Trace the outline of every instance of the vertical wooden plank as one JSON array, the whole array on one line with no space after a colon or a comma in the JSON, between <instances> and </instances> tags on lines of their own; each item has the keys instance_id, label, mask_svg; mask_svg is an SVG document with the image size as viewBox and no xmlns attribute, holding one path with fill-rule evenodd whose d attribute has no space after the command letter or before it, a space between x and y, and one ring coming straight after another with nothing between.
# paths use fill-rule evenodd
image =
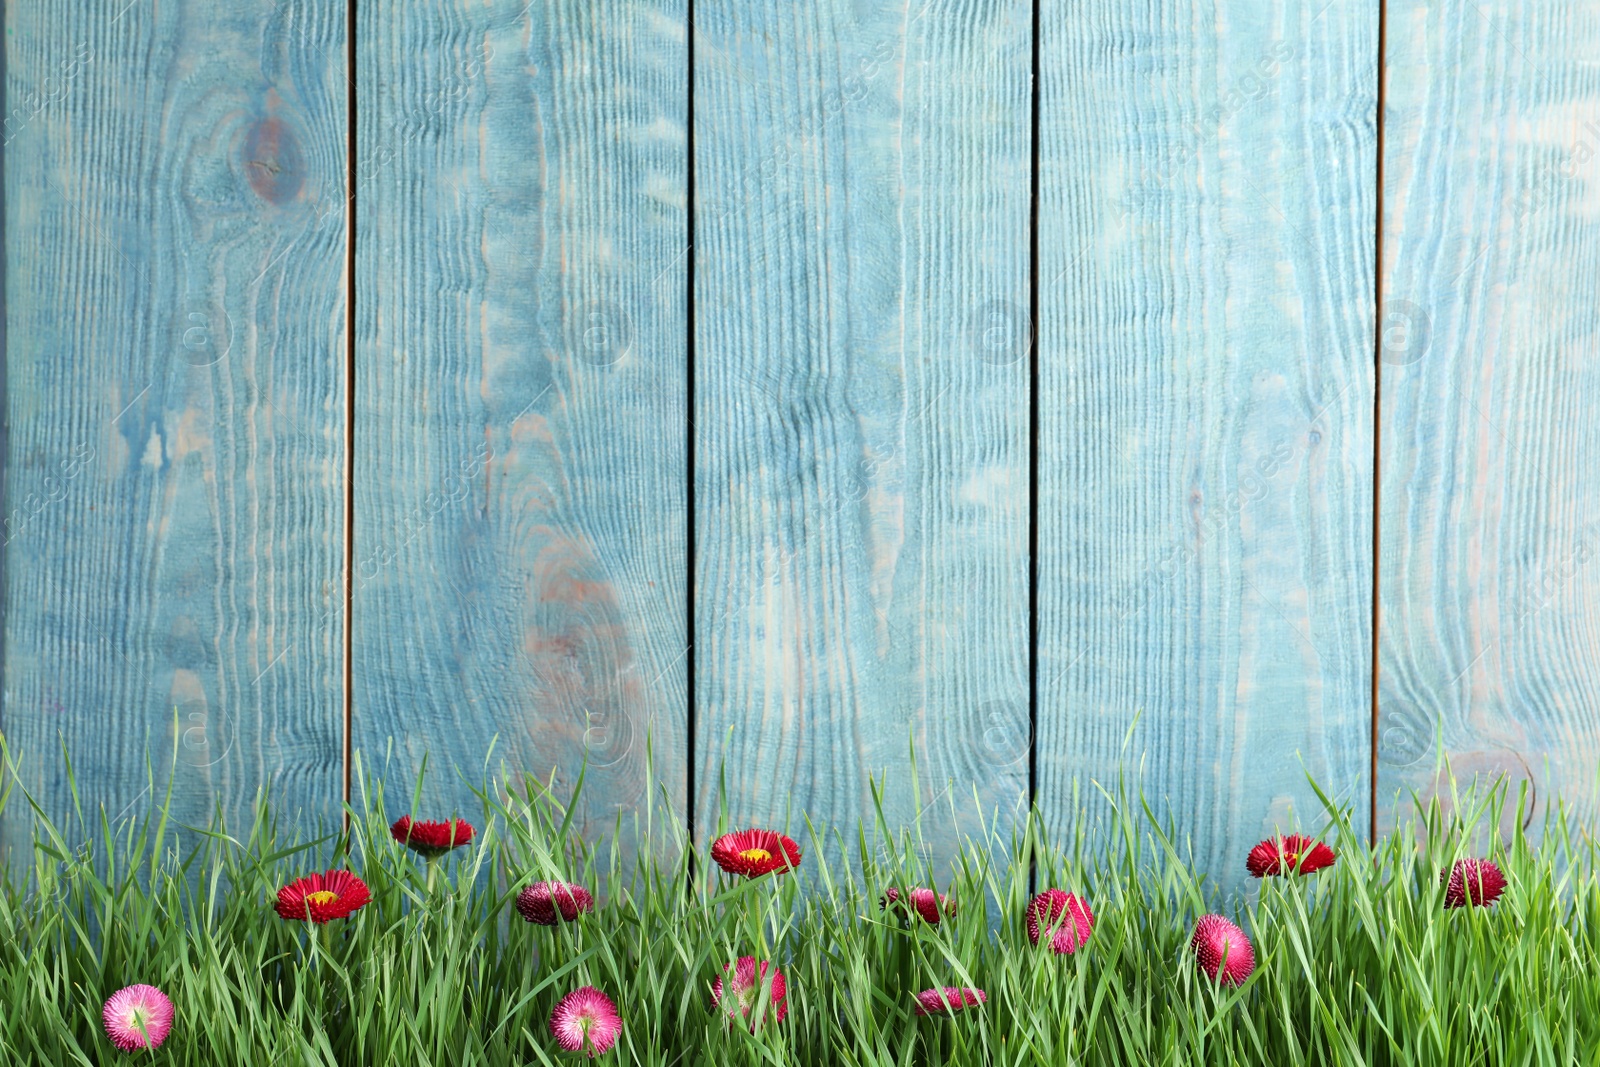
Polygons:
<instances>
[{"instance_id":1,"label":"vertical wooden plank","mask_svg":"<svg viewBox=\"0 0 1600 1067\"><path fill-rule=\"evenodd\" d=\"M1265 834L1321 819L1307 770L1365 820L1369 809L1371 515L1376 5L1348 0L1289 6L1260 0L1165 0L1147 5L1049 0L1044 7L1041 166L1039 791L1051 825L1066 833L1099 808L1074 808L1072 783L1114 783L1119 766L1175 821L1201 869L1228 886L1240 884L1246 849Z\"/></svg>"},{"instance_id":2,"label":"vertical wooden plank","mask_svg":"<svg viewBox=\"0 0 1600 1067\"><path fill-rule=\"evenodd\" d=\"M1025 797L1027 769L1028 234L1031 7L1025 2L893 4L863 0L771 5L719 0L696 5L696 599L699 825L714 824L724 757L733 822L851 829L873 813L867 776L888 771L891 824L922 818L925 836L950 849L950 804L1011 817ZM923 792L917 809L908 782L913 737Z\"/></svg>"},{"instance_id":3,"label":"vertical wooden plank","mask_svg":"<svg viewBox=\"0 0 1600 1067\"><path fill-rule=\"evenodd\" d=\"M1538 800L1529 822L1559 797L1584 821L1594 820L1600 795L1600 664L1594 643L1600 588L1600 437L1591 414L1600 394L1600 108L1600 3L1570 0L1535 5L1489 1L1455 9L1391 0L1385 172L1381 477L1379 799L1381 826L1410 810L1410 789L1434 793L1435 741L1441 735L1459 779L1505 774L1532 783Z\"/></svg>"},{"instance_id":4,"label":"vertical wooden plank","mask_svg":"<svg viewBox=\"0 0 1600 1067\"><path fill-rule=\"evenodd\" d=\"M390 742L408 803L410 777L427 753L432 771L424 809L431 817L474 808L467 785L480 782L493 739L496 763L572 785L585 758L590 764L582 817L597 834L644 803L647 738L654 743L655 771L680 806L686 772L686 101L685 10L681 0L509 0L487 4L434 0L398 8L363 4L359 16L356 558L353 719L357 746L380 767Z\"/></svg>"},{"instance_id":5,"label":"vertical wooden plank","mask_svg":"<svg viewBox=\"0 0 1600 1067\"><path fill-rule=\"evenodd\" d=\"M239 826L258 787L270 785L282 804L330 815L338 809L342 721L340 593L343 531L345 63L343 5L326 0L257 0L236 4L125 2L109 7L45 0L7 6L6 224L7 406L11 435L7 469L4 734L51 815L65 815L71 804L58 741L69 751L87 810L142 811L147 751L163 776L177 749L175 816L203 823L215 803ZM13 806L6 839L26 840L26 818Z\"/></svg>"}]
</instances>

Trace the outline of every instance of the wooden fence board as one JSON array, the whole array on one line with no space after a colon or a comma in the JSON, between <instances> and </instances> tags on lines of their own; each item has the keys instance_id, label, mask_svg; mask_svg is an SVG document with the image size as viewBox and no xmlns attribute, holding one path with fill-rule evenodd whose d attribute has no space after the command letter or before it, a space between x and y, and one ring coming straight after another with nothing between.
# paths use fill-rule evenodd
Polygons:
<instances>
[{"instance_id":1,"label":"wooden fence board","mask_svg":"<svg viewBox=\"0 0 1600 1067\"><path fill-rule=\"evenodd\" d=\"M1272 4L1258 0L1171 0L1149 5L1047 2L1043 12L1040 242L1039 795L1053 829L1067 834L1100 807L1074 805L1073 782L1091 799L1090 779L1112 786L1120 765L1172 816L1201 868L1236 886L1248 847L1277 828L1316 823L1322 812L1304 779L1308 770L1366 821L1369 798L1374 175L1377 11L1371 3Z\"/></svg>"},{"instance_id":2,"label":"wooden fence board","mask_svg":"<svg viewBox=\"0 0 1600 1067\"><path fill-rule=\"evenodd\" d=\"M920 815L936 856L950 852L952 797L960 811L1015 812L1027 791L1028 246L1030 5L1010 0L981 4L845 2L767 5L721 0L696 5L696 470L697 810L707 831L715 823L724 758L733 824L804 824L846 831L873 814L867 776L888 772L890 825L905 826ZM908 775L914 737L925 811L912 806Z\"/></svg>"},{"instance_id":3,"label":"wooden fence board","mask_svg":"<svg viewBox=\"0 0 1600 1067\"><path fill-rule=\"evenodd\" d=\"M1594 654L1600 588L1600 438L1592 414L1600 392L1600 109L1600 4L1575 0L1536 4L1485 1L1459 9L1394 0L1390 4L1383 252L1379 780L1380 829L1410 810L1410 789L1434 793L1435 743L1441 736L1458 778L1506 774L1532 783L1538 800L1529 820L1558 793L1591 825L1600 799L1600 663Z\"/></svg>"},{"instance_id":4,"label":"wooden fence board","mask_svg":"<svg viewBox=\"0 0 1600 1067\"><path fill-rule=\"evenodd\" d=\"M724 758L732 821L847 826L870 814L867 775L889 772L888 817L951 844L950 800L1011 816L1026 796L1029 749L1029 236L1031 3L701 3L695 12L696 251L687 246L688 17L682 0L428 0L360 10L353 726L366 761L404 779L431 753L424 815L467 809L487 755L570 786L586 756L592 768L582 824L594 835L643 801L646 736L672 803L715 822ZM1592 2L1390 3L1379 421L1373 420L1376 7L1350 0L1285 7L1258 0L1043 3L1039 229L1038 786L1058 832L1087 817L1071 788L1128 766L1179 821L1200 866L1232 883L1256 838L1317 816L1304 771L1369 816L1373 438L1380 431L1378 817L1384 827L1432 789L1437 732L1461 774L1508 772L1595 818L1600 787L1592 611L1600 585L1595 434L1585 405L1599 393L1600 9ZM65 813L64 740L88 804L132 811L143 796L146 745L163 775L177 747L178 816L242 818L258 785L324 815L339 797L344 624L346 7L331 0L258 0L222 8L134 0L93 16L62 0L7 9L4 697L0 725L50 812ZM697 751L687 751L688 433L695 433ZM687 425L689 270L695 270L695 424ZM915 748L924 804L911 804L908 748Z\"/></svg>"},{"instance_id":5,"label":"wooden fence board","mask_svg":"<svg viewBox=\"0 0 1600 1067\"><path fill-rule=\"evenodd\" d=\"M422 814L474 809L466 783L479 783L493 738L499 737L494 761L571 787L586 756L591 766L580 826L596 835L644 802L646 738L653 740L656 771L681 811L686 774L686 502L687 65L684 5L676 0L544 0L474 4L444 1L359 9L356 555L353 733L369 764L382 767L391 740L401 782L430 754L431 779Z\"/></svg>"},{"instance_id":6,"label":"wooden fence board","mask_svg":"<svg viewBox=\"0 0 1600 1067\"><path fill-rule=\"evenodd\" d=\"M174 816L203 823L216 804L239 826L258 787L270 784L283 805L336 814L340 772L343 524L345 67L343 5L325 0L257 0L236 5L121 3L112 8L64 0L7 5L8 116L5 122L7 495L3 730L28 782L57 819L72 807L60 747L71 754L87 814L143 811L147 752L162 783L177 751ZM15 804L4 831L9 842L27 841L26 809Z\"/></svg>"}]
</instances>

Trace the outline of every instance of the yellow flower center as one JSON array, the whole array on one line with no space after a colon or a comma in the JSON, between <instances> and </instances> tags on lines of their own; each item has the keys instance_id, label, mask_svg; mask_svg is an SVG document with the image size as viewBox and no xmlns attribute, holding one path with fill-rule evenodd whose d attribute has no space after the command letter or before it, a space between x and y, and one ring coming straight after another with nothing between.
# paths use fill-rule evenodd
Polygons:
<instances>
[{"instance_id":1,"label":"yellow flower center","mask_svg":"<svg viewBox=\"0 0 1600 1067\"><path fill-rule=\"evenodd\" d=\"M316 905L320 905L332 903L338 900L338 895L330 891L324 890L310 893L304 898L310 903Z\"/></svg>"},{"instance_id":2,"label":"yellow flower center","mask_svg":"<svg viewBox=\"0 0 1600 1067\"><path fill-rule=\"evenodd\" d=\"M1297 867L1299 858L1297 854L1291 852L1286 855L1286 859L1288 866L1292 868Z\"/></svg>"},{"instance_id":3,"label":"yellow flower center","mask_svg":"<svg viewBox=\"0 0 1600 1067\"><path fill-rule=\"evenodd\" d=\"M758 848L751 848L739 852L740 857L746 860L756 862L762 862L771 859L771 853L764 849Z\"/></svg>"}]
</instances>

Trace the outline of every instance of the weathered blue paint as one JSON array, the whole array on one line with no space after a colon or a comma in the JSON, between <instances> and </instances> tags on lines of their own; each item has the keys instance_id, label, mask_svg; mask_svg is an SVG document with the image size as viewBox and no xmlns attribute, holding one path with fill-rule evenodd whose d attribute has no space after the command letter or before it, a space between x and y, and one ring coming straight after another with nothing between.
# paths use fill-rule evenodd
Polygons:
<instances>
[{"instance_id":1,"label":"weathered blue paint","mask_svg":"<svg viewBox=\"0 0 1600 1067\"><path fill-rule=\"evenodd\" d=\"M1070 800L1074 779L1114 785L1119 767L1166 813L1203 870L1237 885L1248 846L1276 830L1319 824L1322 810L1304 779L1309 770L1366 823L1369 801L1373 282L1377 7L1363 2L1287 6L1258 0L1140 4L1047 2L1042 90L1039 771L1041 803L1058 834L1073 831L1087 815Z\"/></svg>"},{"instance_id":2,"label":"weathered blue paint","mask_svg":"<svg viewBox=\"0 0 1600 1067\"><path fill-rule=\"evenodd\" d=\"M873 815L867 776L889 774L886 813L893 826L919 821L936 854L950 849L955 831L1019 811L1027 789L1028 248L1031 10L1026 1L926 6L833 0L797 5L719 0L696 5L696 444L698 812L707 831L716 820L724 759L733 823L850 826ZM914 805L908 776L915 742L922 802Z\"/></svg>"},{"instance_id":3,"label":"weathered blue paint","mask_svg":"<svg viewBox=\"0 0 1600 1067\"><path fill-rule=\"evenodd\" d=\"M1024 801L1033 757L1042 807L1059 832L1082 825L1071 784L1128 767L1169 810L1203 868L1231 882L1256 837L1316 819L1307 770L1367 819L1372 739L1374 492L1379 496L1380 823L1400 787L1432 788L1429 746L1438 729L1462 771L1512 772L1594 814L1599 743L1590 620L1600 542L1587 411L1597 380L1600 150L1600 16L1591 2L1486 3L1474 14L1391 0L1384 226L1375 234L1377 5L1351 0L1288 7L1263 0L1043 1L1037 230L1039 346L1029 362L1032 4L703 1L694 14L695 250L688 249L690 39L684 0L432 0L361 8L358 70L344 70L346 6L327 0L129 6L108 17L66 0L38 0L6 12L4 732L49 811L69 808L57 738L73 751L85 799L117 813L141 802L147 742L161 773L176 743L180 817L242 816L259 785L326 815L340 798L345 568L354 583L352 717L368 766L407 776L431 752L427 815L467 808L485 761L570 782L591 761L584 825L595 833L643 804L647 736L668 801L709 831L724 800L733 821L847 826L869 814L867 776L888 772L887 816L940 842ZM348 74L358 82L356 276L345 275ZM354 406L354 554L344 553L347 399ZM1384 365L1374 424L1375 251L1381 235ZM354 392L345 377L344 294L355 284ZM1037 748L1029 750L1029 684L1037 684ZM915 746L923 803L906 782Z\"/></svg>"},{"instance_id":4,"label":"weathered blue paint","mask_svg":"<svg viewBox=\"0 0 1600 1067\"><path fill-rule=\"evenodd\" d=\"M7 7L6 237L7 409L4 731L29 786L56 816L72 807L60 746L71 754L86 815L144 810L147 756L163 781L176 749L175 816L203 822L217 804L236 826L246 821L257 788L270 785L285 806L331 816L338 810L342 734L343 368L346 128L343 6L332 2L96 5L47 0ZM26 807L14 804L3 831L9 841L27 840Z\"/></svg>"},{"instance_id":5,"label":"weathered blue paint","mask_svg":"<svg viewBox=\"0 0 1600 1067\"><path fill-rule=\"evenodd\" d=\"M1529 826L1559 797L1589 826L1600 812L1600 659L1594 654L1600 572L1600 438L1592 415L1600 390L1600 69L1600 7L1591 2L1489 3L1465 15L1410 0L1391 2L1383 276L1379 779L1380 827L1410 811L1413 788L1425 799L1435 792L1435 738L1442 738L1458 779L1506 774L1533 787Z\"/></svg>"},{"instance_id":6,"label":"weathered blue paint","mask_svg":"<svg viewBox=\"0 0 1600 1067\"><path fill-rule=\"evenodd\" d=\"M354 737L372 767L392 752L404 779L430 754L425 812L476 811L469 787L501 765L571 787L585 758L590 767L579 824L598 834L645 804L647 742L653 742L656 777L681 813L686 774L686 324L687 44L682 0L523 0L485 5L442 2L360 6L358 195Z\"/></svg>"}]
</instances>

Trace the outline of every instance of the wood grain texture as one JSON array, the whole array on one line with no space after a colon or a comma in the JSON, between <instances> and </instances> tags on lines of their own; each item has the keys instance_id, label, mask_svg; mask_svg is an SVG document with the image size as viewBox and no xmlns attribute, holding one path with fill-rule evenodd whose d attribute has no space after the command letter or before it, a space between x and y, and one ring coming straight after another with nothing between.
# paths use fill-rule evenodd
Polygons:
<instances>
[{"instance_id":1,"label":"wood grain texture","mask_svg":"<svg viewBox=\"0 0 1600 1067\"><path fill-rule=\"evenodd\" d=\"M258 788L269 784L282 806L324 816L337 812L342 724L340 595L343 529L345 63L343 6L330 0L85 4L70 0L7 5L6 266L8 456L3 730L28 782L57 819L72 808L60 746L71 754L86 813L144 813L147 753L162 781L177 751L174 818L203 823L215 804L239 827ZM14 805L3 831L8 842L27 841L26 811Z\"/></svg>"},{"instance_id":2,"label":"wood grain texture","mask_svg":"<svg viewBox=\"0 0 1600 1067\"><path fill-rule=\"evenodd\" d=\"M1039 799L1054 830L1063 834L1096 818L1089 780L1113 786L1120 766L1175 823L1201 871L1237 887L1248 847L1280 827L1316 825L1323 814L1304 778L1308 770L1365 821L1369 810L1371 517L1376 5L1351 1L1286 6L1255 0L1169 0L1147 5L1049 0L1043 10L1040 244Z\"/></svg>"},{"instance_id":3,"label":"wood grain texture","mask_svg":"<svg viewBox=\"0 0 1600 1067\"><path fill-rule=\"evenodd\" d=\"M1592 0L1526 4L1487 1L1454 8L1391 0L1385 178L1381 475L1379 799L1381 828L1411 809L1410 791L1435 792L1435 740L1441 736L1459 779L1507 774L1532 783L1538 799L1531 821L1558 795L1589 825L1600 801L1600 662L1595 652L1600 603L1600 436L1591 414L1600 397L1600 11Z\"/></svg>"},{"instance_id":4,"label":"wood grain texture","mask_svg":"<svg viewBox=\"0 0 1600 1067\"><path fill-rule=\"evenodd\" d=\"M409 780L428 753L430 774L422 815L477 810L467 785L479 783L496 737L492 770L530 771L570 789L586 757L590 768L579 826L597 836L645 800L647 738L654 746L655 770L681 812L686 774L686 316L687 58L684 5L678 0L522 0L501 3L435 2L359 8L356 557L353 718L355 743L380 770L392 739L395 815L409 802Z\"/></svg>"},{"instance_id":5,"label":"wood grain texture","mask_svg":"<svg viewBox=\"0 0 1600 1067\"><path fill-rule=\"evenodd\" d=\"M696 5L696 604L699 827L713 829L724 765L732 823L851 829L873 813L867 777L887 773L889 825L908 826L919 817L935 861L952 849L955 829L975 830L977 809L1009 819L1026 797L1027 777L1028 224L1031 14L1027 2L889 4L865 0L769 5L717 0ZM913 740L921 779L920 809L908 784Z\"/></svg>"}]
</instances>

